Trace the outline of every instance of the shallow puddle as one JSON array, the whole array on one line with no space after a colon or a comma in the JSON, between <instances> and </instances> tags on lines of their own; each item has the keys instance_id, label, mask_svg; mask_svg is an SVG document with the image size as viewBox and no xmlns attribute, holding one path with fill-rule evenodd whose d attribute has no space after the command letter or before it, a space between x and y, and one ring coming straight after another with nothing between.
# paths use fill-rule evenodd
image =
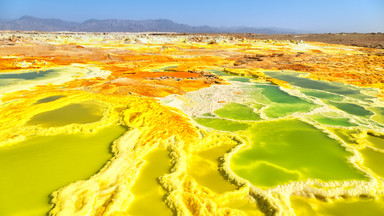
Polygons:
<instances>
[{"instance_id":1,"label":"shallow puddle","mask_svg":"<svg viewBox=\"0 0 384 216\"><path fill-rule=\"evenodd\" d=\"M222 77L225 76L223 77L232 76L228 74L223 71L219 70L207 70L210 72L220 77Z\"/></svg>"},{"instance_id":2,"label":"shallow puddle","mask_svg":"<svg viewBox=\"0 0 384 216\"><path fill-rule=\"evenodd\" d=\"M225 105L224 106L224 107L215 111L215 112L219 117L232 119L237 120L259 120L261 119L259 115L258 114L254 112L254 109L246 105L235 103L229 103Z\"/></svg>"},{"instance_id":3,"label":"shallow puddle","mask_svg":"<svg viewBox=\"0 0 384 216\"><path fill-rule=\"evenodd\" d=\"M163 198L166 192L157 181L157 178L165 174L169 173L171 166L171 161L168 155L168 151L165 149L156 149L147 154L144 158L145 163L141 169L139 175L131 189L131 191L134 195L134 199L129 208L128 213L135 216L138 215L173 215L172 211L167 207L163 200Z\"/></svg>"},{"instance_id":4,"label":"shallow puddle","mask_svg":"<svg viewBox=\"0 0 384 216\"><path fill-rule=\"evenodd\" d=\"M224 155L228 151L233 147L228 145L224 145L222 146L216 147L212 149L204 151L192 156L189 164L188 171L192 176L199 184L208 188L217 193L221 193L237 189L237 187L225 179L221 174L218 169L219 161L219 157Z\"/></svg>"},{"instance_id":5,"label":"shallow puddle","mask_svg":"<svg viewBox=\"0 0 384 216\"><path fill-rule=\"evenodd\" d=\"M357 144L352 136L354 134L359 133L355 130L346 129L336 128L328 128L332 133L336 135L346 143L350 145L355 145Z\"/></svg>"},{"instance_id":6,"label":"shallow puddle","mask_svg":"<svg viewBox=\"0 0 384 216\"><path fill-rule=\"evenodd\" d=\"M37 114L30 119L27 123L29 125L38 125L44 127L57 127L75 123L81 124L90 123L98 121L102 118L103 111L106 109L95 101L86 101L81 103L73 103L57 109Z\"/></svg>"},{"instance_id":7,"label":"shallow puddle","mask_svg":"<svg viewBox=\"0 0 384 216\"><path fill-rule=\"evenodd\" d=\"M297 216L309 216L307 215L316 216L340 216L344 215L353 216L380 216L384 215L384 199L382 198L378 200L368 199L360 199L356 198L342 199L336 201L330 202L326 202L318 200L299 197L291 197L291 205L294 211Z\"/></svg>"},{"instance_id":8,"label":"shallow puddle","mask_svg":"<svg viewBox=\"0 0 384 216\"><path fill-rule=\"evenodd\" d=\"M66 69L60 68L54 68L56 69L51 69L43 71L33 71L25 72L21 71L9 73L1 73L0 76L0 87L5 87L18 86L26 84L36 83L42 80L46 80L60 77Z\"/></svg>"},{"instance_id":9,"label":"shallow puddle","mask_svg":"<svg viewBox=\"0 0 384 216\"><path fill-rule=\"evenodd\" d=\"M328 93L323 91L319 91L310 89L300 89L300 91L309 96L315 97L316 98L328 100L339 101L343 100L343 97L339 95Z\"/></svg>"},{"instance_id":10,"label":"shallow puddle","mask_svg":"<svg viewBox=\"0 0 384 216\"><path fill-rule=\"evenodd\" d=\"M72 135L39 136L30 138L14 145L2 147L0 149L0 215L5 216L17 215L40 216L45 215L50 209L49 200L49 195L53 192L66 185L77 180L86 179L98 172L111 157L110 147L112 142L124 133L126 129L117 125L102 129L95 134L87 135L78 134Z\"/></svg>"},{"instance_id":11,"label":"shallow puddle","mask_svg":"<svg viewBox=\"0 0 384 216\"><path fill-rule=\"evenodd\" d=\"M366 138L366 139L369 143L372 146L379 149L384 150L384 137L382 136L378 137L380 136L376 136L370 135L368 134Z\"/></svg>"},{"instance_id":12,"label":"shallow puddle","mask_svg":"<svg viewBox=\"0 0 384 216\"><path fill-rule=\"evenodd\" d=\"M287 93L281 90L280 89L278 86L266 85L255 85L256 89L257 88L263 89L262 90L263 95L267 97L270 101L277 103L284 103L293 104L302 103L306 103L306 102L295 96L290 95Z\"/></svg>"},{"instance_id":13,"label":"shallow puddle","mask_svg":"<svg viewBox=\"0 0 384 216\"><path fill-rule=\"evenodd\" d=\"M344 127L357 126L357 124L350 122L350 119L346 118L333 118L327 117L320 115L317 115L310 117L319 123L327 125L344 126Z\"/></svg>"},{"instance_id":14,"label":"shallow puddle","mask_svg":"<svg viewBox=\"0 0 384 216\"><path fill-rule=\"evenodd\" d=\"M264 112L268 117L273 118L283 117L296 112L308 112L317 107L318 105L310 103L295 96L290 95L287 93L279 89L279 87L270 85L255 85L254 87L262 90L261 93L272 102L268 108L264 109Z\"/></svg>"},{"instance_id":15,"label":"shallow puddle","mask_svg":"<svg viewBox=\"0 0 384 216\"><path fill-rule=\"evenodd\" d=\"M197 118L195 119L194 119L197 123L202 125L208 127L219 130L226 131L233 131L244 130L248 128L249 126L248 124L240 123L241 122L232 121L224 119L214 118Z\"/></svg>"},{"instance_id":16,"label":"shallow puddle","mask_svg":"<svg viewBox=\"0 0 384 216\"><path fill-rule=\"evenodd\" d=\"M62 95L54 95L56 96L52 96L44 98L43 98L37 101L36 102L35 104L47 103L50 102L55 101L66 96Z\"/></svg>"},{"instance_id":17,"label":"shallow puddle","mask_svg":"<svg viewBox=\"0 0 384 216\"><path fill-rule=\"evenodd\" d=\"M275 118L284 117L294 113L304 113L309 112L315 108L317 106L309 105L311 104L307 104L303 103L305 104L271 104L269 108L264 109L264 113L269 117L271 118Z\"/></svg>"},{"instance_id":18,"label":"shallow puddle","mask_svg":"<svg viewBox=\"0 0 384 216\"><path fill-rule=\"evenodd\" d=\"M250 82L250 78L242 77L232 77L234 78L229 78L228 81L232 81L245 82Z\"/></svg>"},{"instance_id":19,"label":"shallow puddle","mask_svg":"<svg viewBox=\"0 0 384 216\"><path fill-rule=\"evenodd\" d=\"M1 73L0 76L0 80L4 80L8 79L12 80L13 79L30 80L42 78L50 76L53 76L53 74L57 73L57 70L51 69L50 70L40 71L36 71L17 73Z\"/></svg>"},{"instance_id":20,"label":"shallow puddle","mask_svg":"<svg viewBox=\"0 0 384 216\"><path fill-rule=\"evenodd\" d=\"M362 100L368 101L375 97L361 93L361 90L365 88L363 88L341 83L325 81L314 80L307 78L298 76L304 73L290 72L263 72L267 75L274 78L285 81L293 85L304 88L316 90L320 90L332 93L339 94Z\"/></svg>"},{"instance_id":21,"label":"shallow puddle","mask_svg":"<svg viewBox=\"0 0 384 216\"><path fill-rule=\"evenodd\" d=\"M329 104L330 104L341 110L353 115L365 117L370 117L368 116L374 115L374 113L370 111L365 109L365 108L355 104L347 103L329 102Z\"/></svg>"},{"instance_id":22,"label":"shallow puddle","mask_svg":"<svg viewBox=\"0 0 384 216\"><path fill-rule=\"evenodd\" d=\"M369 168L374 172L379 175L379 176L384 177L384 165L383 167L384 161L384 153L378 152L368 147L359 151L362 155L364 159L364 160L363 164Z\"/></svg>"},{"instance_id":23,"label":"shallow puddle","mask_svg":"<svg viewBox=\"0 0 384 216\"><path fill-rule=\"evenodd\" d=\"M330 138L323 132L306 123L296 120L281 120L279 121L256 123L243 133L249 137L251 144L250 148L244 148L232 156L230 166L235 173L257 186L269 187L290 182L290 181L303 180L310 178L318 179L326 181L333 180L340 180L365 179L364 175L347 162L347 157L352 156L352 153L347 152L337 141Z\"/></svg>"},{"instance_id":24,"label":"shallow puddle","mask_svg":"<svg viewBox=\"0 0 384 216\"><path fill-rule=\"evenodd\" d=\"M376 114L372 116L371 119L382 124L384 124L384 108L382 107L372 107L368 108L369 110L374 112Z\"/></svg>"},{"instance_id":25,"label":"shallow puddle","mask_svg":"<svg viewBox=\"0 0 384 216\"><path fill-rule=\"evenodd\" d=\"M161 67L154 69L150 70L153 72L162 72L169 71L169 69L174 69L178 67L177 65L173 65L171 66L167 66Z\"/></svg>"}]
</instances>

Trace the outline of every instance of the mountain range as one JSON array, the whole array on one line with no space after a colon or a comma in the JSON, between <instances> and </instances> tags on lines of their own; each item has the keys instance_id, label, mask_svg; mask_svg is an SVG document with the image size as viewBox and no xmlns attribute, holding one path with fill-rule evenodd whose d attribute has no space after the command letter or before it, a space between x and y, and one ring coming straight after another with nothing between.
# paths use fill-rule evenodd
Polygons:
<instances>
[{"instance_id":1,"label":"mountain range","mask_svg":"<svg viewBox=\"0 0 384 216\"><path fill-rule=\"evenodd\" d=\"M184 24L179 24L167 19L141 20L138 21L132 20L108 19L104 20L91 19L83 22L73 22L57 19L46 19L29 16L25 16L14 20L0 20L0 30L34 31L61 31L84 32L165 32L188 33L249 33L272 34L286 34L297 33L293 30L280 28L265 28L243 27L222 27L200 26L192 26Z\"/></svg>"}]
</instances>

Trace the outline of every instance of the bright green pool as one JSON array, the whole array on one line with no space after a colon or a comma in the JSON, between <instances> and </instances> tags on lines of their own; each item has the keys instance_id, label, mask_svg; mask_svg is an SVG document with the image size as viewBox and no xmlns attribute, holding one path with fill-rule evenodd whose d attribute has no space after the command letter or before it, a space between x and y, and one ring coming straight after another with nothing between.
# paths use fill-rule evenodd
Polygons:
<instances>
[{"instance_id":1,"label":"bright green pool","mask_svg":"<svg viewBox=\"0 0 384 216\"><path fill-rule=\"evenodd\" d=\"M244 133L250 140L250 147L239 150L231 159L230 167L236 174L257 186L266 187L270 187L294 181L303 180L310 178L324 180L322 181L342 180L365 179L364 175L347 162L347 158L353 154L346 151L336 140L329 138L326 134L310 125L301 121L292 119L258 123L254 123L252 127L248 128Z\"/></svg>"}]
</instances>

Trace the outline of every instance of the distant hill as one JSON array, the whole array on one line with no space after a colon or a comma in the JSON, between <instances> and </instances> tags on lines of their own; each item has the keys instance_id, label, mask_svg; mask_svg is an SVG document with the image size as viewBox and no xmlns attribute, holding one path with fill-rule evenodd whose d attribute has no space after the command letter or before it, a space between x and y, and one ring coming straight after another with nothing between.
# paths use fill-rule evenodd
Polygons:
<instances>
[{"instance_id":1,"label":"distant hill","mask_svg":"<svg viewBox=\"0 0 384 216\"><path fill-rule=\"evenodd\" d=\"M78 25L78 23L65 21L58 19L42 19L29 16L24 16L16 20L4 21L0 21L0 29L3 30L10 30L31 31L67 31Z\"/></svg>"},{"instance_id":2,"label":"distant hill","mask_svg":"<svg viewBox=\"0 0 384 216\"><path fill-rule=\"evenodd\" d=\"M234 27L230 28L203 26L192 26L184 24L179 24L167 19L145 20L138 21L132 20L127 20L111 19L103 20L91 19L81 23L75 22L71 22L58 19L43 19L30 16L24 16L15 20L0 20L0 30L38 31L63 31L86 32L166 32L189 33L250 33L273 34L291 34L296 32L289 29L271 28Z\"/></svg>"}]
</instances>

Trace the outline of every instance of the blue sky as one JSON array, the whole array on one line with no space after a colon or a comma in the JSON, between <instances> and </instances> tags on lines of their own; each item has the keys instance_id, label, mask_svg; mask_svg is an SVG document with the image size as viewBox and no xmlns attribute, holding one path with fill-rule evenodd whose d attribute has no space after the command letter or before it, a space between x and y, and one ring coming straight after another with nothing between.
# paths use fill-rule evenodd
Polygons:
<instances>
[{"instance_id":1,"label":"blue sky","mask_svg":"<svg viewBox=\"0 0 384 216\"><path fill-rule=\"evenodd\" d=\"M43 18L57 18L72 21L82 22L88 19L127 19L138 20L163 18L190 25L231 26L270 27L278 27L315 32L384 32L384 0L263 0L191 0L187 1L177 0L96 0L0 0L0 19L14 19L27 15Z\"/></svg>"}]
</instances>

